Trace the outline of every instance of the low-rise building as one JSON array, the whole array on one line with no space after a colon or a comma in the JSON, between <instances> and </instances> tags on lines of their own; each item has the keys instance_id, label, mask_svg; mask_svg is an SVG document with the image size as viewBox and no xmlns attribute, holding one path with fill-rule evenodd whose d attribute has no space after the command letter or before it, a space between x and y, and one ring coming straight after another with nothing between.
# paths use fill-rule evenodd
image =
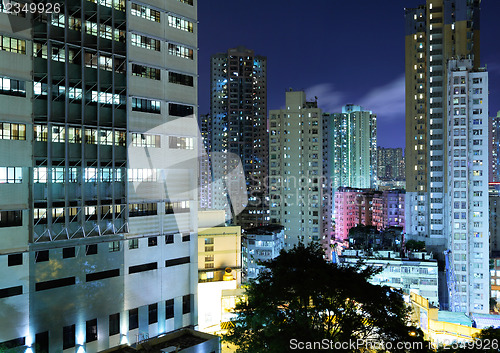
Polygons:
<instances>
[{"instance_id":1,"label":"low-rise building","mask_svg":"<svg viewBox=\"0 0 500 353\"><path fill-rule=\"evenodd\" d=\"M401 252L392 251L388 250L384 251L378 251L370 253L363 250L344 250L339 259L341 264L354 265L361 259L369 266L379 267L383 268L382 272L378 273L369 280L373 284L390 286L397 289L401 289L407 293L411 291L416 293L429 300L432 305L438 306L438 262L432 258L432 254L421 252L408 253L406 257L401 257Z\"/></svg>"},{"instance_id":2,"label":"low-rise building","mask_svg":"<svg viewBox=\"0 0 500 353\"><path fill-rule=\"evenodd\" d=\"M271 260L278 256L283 248L284 250L284 227L279 225L268 225L270 226L265 226L253 228L246 230L242 238L242 259L244 271L244 280L256 278L264 266L259 263Z\"/></svg>"}]
</instances>

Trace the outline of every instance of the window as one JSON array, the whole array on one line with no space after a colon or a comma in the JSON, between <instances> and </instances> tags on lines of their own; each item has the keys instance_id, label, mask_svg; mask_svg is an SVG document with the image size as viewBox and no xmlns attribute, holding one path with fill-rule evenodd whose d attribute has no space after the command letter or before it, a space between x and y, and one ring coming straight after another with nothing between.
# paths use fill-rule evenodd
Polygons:
<instances>
[{"instance_id":1,"label":"window","mask_svg":"<svg viewBox=\"0 0 500 353\"><path fill-rule=\"evenodd\" d=\"M3 35L0 35L0 50L1 50L9 52L22 54L26 54L26 41L24 40L14 38Z\"/></svg>"},{"instance_id":2,"label":"window","mask_svg":"<svg viewBox=\"0 0 500 353\"><path fill-rule=\"evenodd\" d=\"M165 267L177 266L178 265L187 264L190 262L190 258L189 256L187 257L179 258L168 260L165 261Z\"/></svg>"},{"instance_id":3,"label":"window","mask_svg":"<svg viewBox=\"0 0 500 353\"><path fill-rule=\"evenodd\" d=\"M176 201L174 202L166 201L165 206L165 214L182 213L189 212L190 210L189 202L190 201L187 200L183 201Z\"/></svg>"},{"instance_id":4,"label":"window","mask_svg":"<svg viewBox=\"0 0 500 353\"><path fill-rule=\"evenodd\" d=\"M63 349L67 349L70 348L75 347L75 326L74 324L72 325L63 327Z\"/></svg>"},{"instance_id":5,"label":"window","mask_svg":"<svg viewBox=\"0 0 500 353\"><path fill-rule=\"evenodd\" d=\"M156 270L158 265L155 261L154 263L149 263L140 265L132 266L129 267L129 274L131 274L148 271L152 270Z\"/></svg>"},{"instance_id":6,"label":"window","mask_svg":"<svg viewBox=\"0 0 500 353\"><path fill-rule=\"evenodd\" d=\"M161 138L160 135L155 135L136 133L132 133L132 146L142 147L146 147L159 148L160 146L160 142Z\"/></svg>"},{"instance_id":7,"label":"window","mask_svg":"<svg viewBox=\"0 0 500 353\"><path fill-rule=\"evenodd\" d=\"M185 242L191 241L190 240L190 233L187 233L182 235L182 241Z\"/></svg>"},{"instance_id":8,"label":"window","mask_svg":"<svg viewBox=\"0 0 500 353\"><path fill-rule=\"evenodd\" d=\"M86 245L86 255L93 255L98 253L98 248L97 244L89 244L91 245Z\"/></svg>"},{"instance_id":9,"label":"window","mask_svg":"<svg viewBox=\"0 0 500 353\"><path fill-rule=\"evenodd\" d=\"M186 4L193 6L193 0L177 0L179 1Z\"/></svg>"},{"instance_id":10,"label":"window","mask_svg":"<svg viewBox=\"0 0 500 353\"><path fill-rule=\"evenodd\" d=\"M133 46L137 46L146 49L150 50L159 51L161 50L161 46L160 41L146 36L138 35L140 34L131 33L131 41Z\"/></svg>"},{"instance_id":11,"label":"window","mask_svg":"<svg viewBox=\"0 0 500 353\"><path fill-rule=\"evenodd\" d=\"M93 320L86 321L86 342L90 342L95 341L98 339L97 328L97 319L93 319Z\"/></svg>"},{"instance_id":12,"label":"window","mask_svg":"<svg viewBox=\"0 0 500 353\"><path fill-rule=\"evenodd\" d=\"M168 75L170 84L171 83L183 85L194 87L194 80L193 76L173 72L169 72Z\"/></svg>"},{"instance_id":13,"label":"window","mask_svg":"<svg viewBox=\"0 0 500 353\"><path fill-rule=\"evenodd\" d=\"M120 242L118 241L113 241L109 243L109 252L115 252L120 251Z\"/></svg>"},{"instance_id":14,"label":"window","mask_svg":"<svg viewBox=\"0 0 500 353\"><path fill-rule=\"evenodd\" d=\"M14 254L8 255L8 266L13 266L22 265L23 261L23 257L21 252L20 254Z\"/></svg>"},{"instance_id":15,"label":"window","mask_svg":"<svg viewBox=\"0 0 500 353\"><path fill-rule=\"evenodd\" d=\"M105 271L90 273L86 275L86 282L89 282L101 280L109 278L117 277L121 274L119 269L112 269L114 270L109 270Z\"/></svg>"},{"instance_id":16,"label":"window","mask_svg":"<svg viewBox=\"0 0 500 353\"><path fill-rule=\"evenodd\" d=\"M110 315L109 316L109 336L112 336L120 333L120 314L118 313Z\"/></svg>"},{"instance_id":17,"label":"window","mask_svg":"<svg viewBox=\"0 0 500 353\"><path fill-rule=\"evenodd\" d=\"M15 286L17 287L12 287L0 289L0 298L5 298L22 294L22 286Z\"/></svg>"},{"instance_id":18,"label":"window","mask_svg":"<svg viewBox=\"0 0 500 353\"><path fill-rule=\"evenodd\" d=\"M0 184L5 183L22 183L22 168L20 167L0 167Z\"/></svg>"},{"instance_id":19,"label":"window","mask_svg":"<svg viewBox=\"0 0 500 353\"><path fill-rule=\"evenodd\" d=\"M151 79L156 80L161 80L161 70L156 68L140 65L136 64L132 64L132 75Z\"/></svg>"},{"instance_id":20,"label":"window","mask_svg":"<svg viewBox=\"0 0 500 353\"><path fill-rule=\"evenodd\" d=\"M169 26L177 29L193 33L193 23L185 19L172 15L168 14L168 22Z\"/></svg>"},{"instance_id":21,"label":"window","mask_svg":"<svg viewBox=\"0 0 500 353\"><path fill-rule=\"evenodd\" d=\"M132 15L138 16L155 22L160 22L160 12L152 9L146 6L143 6L138 4L132 3L131 6L131 11Z\"/></svg>"},{"instance_id":22,"label":"window","mask_svg":"<svg viewBox=\"0 0 500 353\"><path fill-rule=\"evenodd\" d=\"M137 249L139 248L139 244L138 240L140 239L135 238L137 239L130 239L129 242L129 249Z\"/></svg>"},{"instance_id":23,"label":"window","mask_svg":"<svg viewBox=\"0 0 500 353\"><path fill-rule=\"evenodd\" d=\"M173 244L174 242L174 234L168 234L166 235L165 236L165 243L168 244Z\"/></svg>"},{"instance_id":24,"label":"window","mask_svg":"<svg viewBox=\"0 0 500 353\"><path fill-rule=\"evenodd\" d=\"M194 110L193 106L183 105L184 104L169 103L169 115L183 117L190 116L194 114Z\"/></svg>"},{"instance_id":25,"label":"window","mask_svg":"<svg viewBox=\"0 0 500 353\"><path fill-rule=\"evenodd\" d=\"M136 111L147 112L156 114L160 114L161 112L161 102L157 100L144 99L138 98L132 98L132 111Z\"/></svg>"},{"instance_id":26,"label":"window","mask_svg":"<svg viewBox=\"0 0 500 353\"><path fill-rule=\"evenodd\" d=\"M26 97L25 82L23 81L13 79L4 77L0 77L0 94L2 94L16 96Z\"/></svg>"},{"instance_id":27,"label":"window","mask_svg":"<svg viewBox=\"0 0 500 353\"><path fill-rule=\"evenodd\" d=\"M183 298L183 314L186 314L191 312L191 295L184 295Z\"/></svg>"},{"instance_id":28,"label":"window","mask_svg":"<svg viewBox=\"0 0 500 353\"><path fill-rule=\"evenodd\" d=\"M187 149L191 150L194 149L194 138L190 137L170 136L169 137L169 148L172 149Z\"/></svg>"},{"instance_id":29,"label":"window","mask_svg":"<svg viewBox=\"0 0 500 353\"><path fill-rule=\"evenodd\" d=\"M168 299L170 300L166 300L166 319L174 318L174 299Z\"/></svg>"},{"instance_id":30,"label":"window","mask_svg":"<svg viewBox=\"0 0 500 353\"><path fill-rule=\"evenodd\" d=\"M148 240L148 247L158 246L157 245L157 237L155 236L153 237L149 237Z\"/></svg>"},{"instance_id":31,"label":"window","mask_svg":"<svg viewBox=\"0 0 500 353\"><path fill-rule=\"evenodd\" d=\"M148 322L150 325L154 323L158 322L158 305L159 304L155 303L148 306Z\"/></svg>"},{"instance_id":32,"label":"window","mask_svg":"<svg viewBox=\"0 0 500 353\"><path fill-rule=\"evenodd\" d=\"M153 215L157 215L157 204L155 203L143 203L139 204L129 204L129 217L146 216Z\"/></svg>"},{"instance_id":33,"label":"window","mask_svg":"<svg viewBox=\"0 0 500 353\"><path fill-rule=\"evenodd\" d=\"M0 211L0 227L5 227L22 226L22 211L20 210L18 211Z\"/></svg>"},{"instance_id":34,"label":"window","mask_svg":"<svg viewBox=\"0 0 500 353\"><path fill-rule=\"evenodd\" d=\"M62 255L63 259L68 258L74 258L75 256L75 247L70 247L66 248L63 248Z\"/></svg>"},{"instance_id":35,"label":"window","mask_svg":"<svg viewBox=\"0 0 500 353\"><path fill-rule=\"evenodd\" d=\"M205 245L215 244L214 243L214 238L205 238Z\"/></svg>"},{"instance_id":36,"label":"window","mask_svg":"<svg viewBox=\"0 0 500 353\"><path fill-rule=\"evenodd\" d=\"M11 140L26 140L26 125L24 124L10 123L0 123L0 139Z\"/></svg>"},{"instance_id":37,"label":"window","mask_svg":"<svg viewBox=\"0 0 500 353\"><path fill-rule=\"evenodd\" d=\"M181 45L169 43L168 46L168 51L169 55L172 55L188 59L193 60L193 49Z\"/></svg>"},{"instance_id":38,"label":"window","mask_svg":"<svg viewBox=\"0 0 500 353\"><path fill-rule=\"evenodd\" d=\"M42 251L37 251L35 254L35 261L36 263L49 261L49 250L44 250Z\"/></svg>"},{"instance_id":39,"label":"window","mask_svg":"<svg viewBox=\"0 0 500 353\"><path fill-rule=\"evenodd\" d=\"M129 330L137 329L138 327L138 308L133 309L129 310Z\"/></svg>"}]
</instances>

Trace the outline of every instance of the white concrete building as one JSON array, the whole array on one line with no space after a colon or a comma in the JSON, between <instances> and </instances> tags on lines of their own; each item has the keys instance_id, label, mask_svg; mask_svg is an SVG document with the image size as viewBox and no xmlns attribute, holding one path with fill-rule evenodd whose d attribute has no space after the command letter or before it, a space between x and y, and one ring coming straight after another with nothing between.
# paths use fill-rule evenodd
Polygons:
<instances>
[{"instance_id":1,"label":"white concrete building","mask_svg":"<svg viewBox=\"0 0 500 353\"><path fill-rule=\"evenodd\" d=\"M447 115L447 151L446 172L448 191L445 198L444 216L445 226L449 231L447 248L449 249L448 258L450 265L448 276L449 280L450 310L455 311L483 313L489 313L489 247L488 172L488 75L485 69L473 70L472 60L450 60L448 64L447 95L449 103Z\"/></svg>"},{"instance_id":2,"label":"white concrete building","mask_svg":"<svg viewBox=\"0 0 500 353\"><path fill-rule=\"evenodd\" d=\"M306 101L305 91L286 91L286 109L270 111L269 161L270 213L271 223L284 225L285 245L288 250L300 241L306 244L312 241L320 241L321 233L322 209L321 190L322 182L322 111L317 106L317 102L310 102Z\"/></svg>"},{"instance_id":3,"label":"white concrete building","mask_svg":"<svg viewBox=\"0 0 500 353\"><path fill-rule=\"evenodd\" d=\"M48 352L97 352L122 343L130 343L178 329L197 326L197 143L199 135L196 118L197 98L197 0L167 0L163 2L115 0L111 1L83 1L65 0L62 13L50 15L7 14L4 7L0 13L0 88L0 177L7 176L0 184L0 313L10 319L0 322L0 345L33 347Z\"/></svg>"},{"instance_id":4,"label":"white concrete building","mask_svg":"<svg viewBox=\"0 0 500 353\"><path fill-rule=\"evenodd\" d=\"M437 308L439 303L438 292L438 265L436 260L426 253L413 253L411 258L401 258L397 252L389 251L378 251L369 257L361 250L344 250L340 259L340 264L349 264L354 265L361 259L365 262L367 266L382 267L383 271L369 280L370 283L378 285L384 285L403 290L407 293L414 292L429 300L429 302Z\"/></svg>"}]
</instances>

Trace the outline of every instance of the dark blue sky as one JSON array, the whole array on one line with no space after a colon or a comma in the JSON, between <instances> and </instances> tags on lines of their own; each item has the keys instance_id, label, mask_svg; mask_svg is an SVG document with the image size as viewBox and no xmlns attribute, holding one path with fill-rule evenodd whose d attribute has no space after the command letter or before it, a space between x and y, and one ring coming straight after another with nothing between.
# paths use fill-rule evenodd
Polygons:
<instances>
[{"instance_id":1,"label":"dark blue sky","mask_svg":"<svg viewBox=\"0 0 500 353\"><path fill-rule=\"evenodd\" d=\"M327 0L250 0L200 0L198 4L199 36L199 114L209 113L209 70L210 56L241 44L268 58L268 110L283 108L285 101L285 90L290 88L307 90L308 98L319 97L318 103L323 110L329 112L340 111L341 106L348 103L361 104L378 115L378 145L385 147L404 147L404 7L415 7L426 0L353 0L349 1ZM489 104L491 117L500 109L500 27L498 23L500 0L483 0L481 7L481 65L488 65L490 87Z\"/></svg>"}]
</instances>

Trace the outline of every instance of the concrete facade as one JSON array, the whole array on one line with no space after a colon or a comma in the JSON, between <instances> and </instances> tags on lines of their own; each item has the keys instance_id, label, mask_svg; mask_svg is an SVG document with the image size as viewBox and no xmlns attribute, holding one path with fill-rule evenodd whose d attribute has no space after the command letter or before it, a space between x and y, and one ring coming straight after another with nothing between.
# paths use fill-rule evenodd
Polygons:
<instances>
[{"instance_id":1,"label":"concrete facade","mask_svg":"<svg viewBox=\"0 0 500 353\"><path fill-rule=\"evenodd\" d=\"M55 15L51 18L0 14L0 35L11 38L9 50L0 50L0 74L3 88L0 94L2 135L0 141L0 168L8 168L7 183L0 183L0 238L0 264L4 267L0 281L0 311L9 319L0 324L0 344L34 347L49 352L96 352L124 343L131 344L143 339L197 324L197 246L196 242L197 160L198 126L195 118L197 106L197 2L170 0L164 2L136 3L129 1L95 2L66 0L64 4L65 15Z\"/></svg>"}]
</instances>

